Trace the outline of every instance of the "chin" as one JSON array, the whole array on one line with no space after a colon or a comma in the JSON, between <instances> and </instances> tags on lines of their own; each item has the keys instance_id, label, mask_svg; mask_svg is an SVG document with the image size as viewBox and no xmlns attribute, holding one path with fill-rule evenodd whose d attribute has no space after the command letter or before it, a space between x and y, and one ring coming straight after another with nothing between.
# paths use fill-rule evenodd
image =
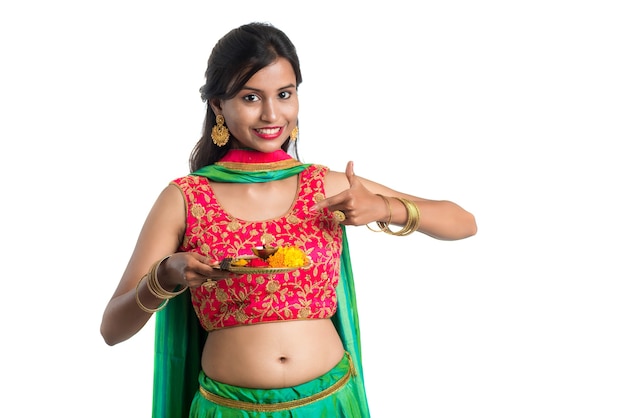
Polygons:
<instances>
[{"instance_id":1,"label":"chin","mask_svg":"<svg viewBox=\"0 0 626 418\"><path fill-rule=\"evenodd\" d=\"M281 150L282 141L281 143L275 142L277 143L268 144L270 143L264 144L254 144L257 146L251 147L254 149L260 152L267 153L275 152L276 151Z\"/></svg>"}]
</instances>

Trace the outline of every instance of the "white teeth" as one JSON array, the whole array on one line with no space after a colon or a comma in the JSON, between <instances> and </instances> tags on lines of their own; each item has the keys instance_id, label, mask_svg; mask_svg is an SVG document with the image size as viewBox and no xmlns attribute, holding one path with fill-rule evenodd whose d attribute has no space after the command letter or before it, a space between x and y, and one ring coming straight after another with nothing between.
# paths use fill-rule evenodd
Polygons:
<instances>
[{"instance_id":1,"label":"white teeth","mask_svg":"<svg viewBox=\"0 0 626 418\"><path fill-rule=\"evenodd\" d=\"M280 128L274 128L272 129L257 129L257 132L264 134L275 134L279 132Z\"/></svg>"}]
</instances>

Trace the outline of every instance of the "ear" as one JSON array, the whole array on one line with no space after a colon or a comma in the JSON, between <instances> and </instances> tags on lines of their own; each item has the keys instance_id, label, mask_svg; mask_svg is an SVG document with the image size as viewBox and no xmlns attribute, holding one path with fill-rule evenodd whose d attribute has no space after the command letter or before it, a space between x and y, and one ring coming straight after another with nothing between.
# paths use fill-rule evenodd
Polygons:
<instances>
[{"instance_id":1,"label":"ear","mask_svg":"<svg viewBox=\"0 0 626 418\"><path fill-rule=\"evenodd\" d=\"M209 102L209 104L216 115L218 115L222 113L221 104L221 100L219 99L211 99Z\"/></svg>"}]
</instances>

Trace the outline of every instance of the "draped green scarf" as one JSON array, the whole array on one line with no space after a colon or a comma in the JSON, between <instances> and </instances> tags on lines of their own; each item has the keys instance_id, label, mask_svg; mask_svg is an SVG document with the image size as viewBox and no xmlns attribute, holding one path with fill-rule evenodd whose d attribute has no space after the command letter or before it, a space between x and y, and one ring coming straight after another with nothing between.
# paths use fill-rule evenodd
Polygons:
<instances>
[{"instance_id":1,"label":"draped green scarf","mask_svg":"<svg viewBox=\"0 0 626 418\"><path fill-rule=\"evenodd\" d=\"M190 299L186 293L171 300L165 308L156 314L155 325L155 354L153 396L153 418L188 418L190 405L198 387L198 376L200 371L202 350L207 334L198 321ZM341 259L341 275L337 289L338 309L332 319L345 348L351 355L357 371L358 393L363 411L368 411L367 401L363 376L358 312L348 244L345 228L342 224L343 234L343 245ZM278 180L298 174L309 166L292 160L293 164L279 164L283 168L251 171L234 169L227 164L210 165L191 174L206 177L213 181L228 182L258 182ZM369 411L367 415L359 418L369 418Z\"/></svg>"}]
</instances>

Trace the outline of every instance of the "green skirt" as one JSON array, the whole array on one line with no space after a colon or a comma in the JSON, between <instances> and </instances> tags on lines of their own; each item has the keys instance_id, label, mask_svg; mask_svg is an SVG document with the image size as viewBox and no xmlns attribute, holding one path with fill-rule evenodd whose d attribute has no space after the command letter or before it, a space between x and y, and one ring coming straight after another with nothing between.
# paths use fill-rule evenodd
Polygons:
<instances>
[{"instance_id":1,"label":"green skirt","mask_svg":"<svg viewBox=\"0 0 626 418\"><path fill-rule=\"evenodd\" d=\"M191 405L190 418L280 418L284 417L295 418L332 418L357 418L368 416L367 405L363 411L360 401L355 377L356 371L347 351L343 358L333 369L321 376L308 382L293 387L274 389L258 389L238 387L214 381L201 372L199 379L200 385Z\"/></svg>"}]
</instances>

